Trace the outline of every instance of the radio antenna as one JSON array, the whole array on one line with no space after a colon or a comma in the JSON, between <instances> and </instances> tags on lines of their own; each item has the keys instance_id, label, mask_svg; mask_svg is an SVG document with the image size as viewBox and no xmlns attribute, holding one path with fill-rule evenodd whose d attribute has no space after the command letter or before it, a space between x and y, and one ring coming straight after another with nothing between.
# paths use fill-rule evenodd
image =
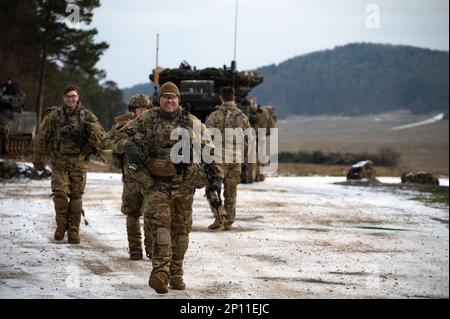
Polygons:
<instances>
[{"instance_id":1,"label":"radio antenna","mask_svg":"<svg viewBox=\"0 0 450 319\"><path fill-rule=\"evenodd\" d=\"M232 60L236 61L237 43L237 37L238 19L238 0L236 0L235 15L235 26L234 43L234 59Z\"/></svg>"},{"instance_id":2,"label":"radio antenna","mask_svg":"<svg viewBox=\"0 0 450 319\"><path fill-rule=\"evenodd\" d=\"M234 42L234 55L231 67L232 73L233 71L233 77L232 86L235 90L235 73L237 69L237 64L236 60L237 56L237 38L238 18L238 0L236 0L235 13L235 23Z\"/></svg>"}]
</instances>

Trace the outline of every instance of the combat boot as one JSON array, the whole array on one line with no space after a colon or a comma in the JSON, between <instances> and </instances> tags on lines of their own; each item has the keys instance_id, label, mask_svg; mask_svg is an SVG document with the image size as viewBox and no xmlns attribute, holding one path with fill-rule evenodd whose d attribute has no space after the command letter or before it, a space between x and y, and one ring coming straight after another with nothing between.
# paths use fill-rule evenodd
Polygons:
<instances>
[{"instance_id":1,"label":"combat boot","mask_svg":"<svg viewBox=\"0 0 450 319\"><path fill-rule=\"evenodd\" d=\"M68 232L68 243L71 244L80 244L80 242L79 231L74 229L69 229Z\"/></svg>"},{"instance_id":2,"label":"combat boot","mask_svg":"<svg viewBox=\"0 0 450 319\"><path fill-rule=\"evenodd\" d=\"M223 229L226 231L228 231L232 230L232 223L224 223Z\"/></svg>"},{"instance_id":3,"label":"combat boot","mask_svg":"<svg viewBox=\"0 0 450 319\"><path fill-rule=\"evenodd\" d=\"M66 226L57 226L57 227L54 234L54 239L57 241L62 241L64 239L65 233L67 229Z\"/></svg>"},{"instance_id":4,"label":"combat boot","mask_svg":"<svg viewBox=\"0 0 450 319\"><path fill-rule=\"evenodd\" d=\"M142 260L143 258L143 256L142 251L138 251L140 252L130 252L130 260Z\"/></svg>"},{"instance_id":5,"label":"combat boot","mask_svg":"<svg viewBox=\"0 0 450 319\"><path fill-rule=\"evenodd\" d=\"M170 280L170 285L172 289L177 290L185 290L186 286L182 277L178 276L174 277L173 276Z\"/></svg>"},{"instance_id":6,"label":"combat boot","mask_svg":"<svg viewBox=\"0 0 450 319\"><path fill-rule=\"evenodd\" d=\"M217 219L215 219L215 220L212 224L208 226L208 229L212 230L219 229L223 227L223 222L221 222Z\"/></svg>"},{"instance_id":7,"label":"combat boot","mask_svg":"<svg viewBox=\"0 0 450 319\"><path fill-rule=\"evenodd\" d=\"M149 286L155 290L158 294L164 294L168 293L168 285L169 281L168 276L166 273L162 272L154 272L156 273L152 273L149 279Z\"/></svg>"}]
</instances>

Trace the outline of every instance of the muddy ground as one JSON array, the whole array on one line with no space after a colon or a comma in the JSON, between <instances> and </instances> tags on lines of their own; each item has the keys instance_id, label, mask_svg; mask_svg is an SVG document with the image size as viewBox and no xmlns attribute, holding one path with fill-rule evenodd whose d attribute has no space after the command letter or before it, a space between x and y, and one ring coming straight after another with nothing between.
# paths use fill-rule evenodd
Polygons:
<instances>
[{"instance_id":1,"label":"muddy ground","mask_svg":"<svg viewBox=\"0 0 450 319\"><path fill-rule=\"evenodd\" d=\"M81 227L81 245L58 244L53 240L54 218L52 202L49 196L49 180L39 181L17 180L0 184L0 298L449 298L449 213L447 207L431 206L415 200L417 194L411 190L388 190L381 188L363 188L333 184L344 180L340 178L306 177L286 177L270 178L264 183L239 186L236 228L230 232L214 232L206 229L212 218L202 191L197 191L194 204L194 226L190 238L190 245L185 261L185 280L188 288L181 292L171 290L166 296L158 296L147 284L152 262L148 260L128 261L124 216L120 212L121 183L119 174L100 174L90 173L85 198L85 208L90 225Z\"/></svg>"}]
</instances>

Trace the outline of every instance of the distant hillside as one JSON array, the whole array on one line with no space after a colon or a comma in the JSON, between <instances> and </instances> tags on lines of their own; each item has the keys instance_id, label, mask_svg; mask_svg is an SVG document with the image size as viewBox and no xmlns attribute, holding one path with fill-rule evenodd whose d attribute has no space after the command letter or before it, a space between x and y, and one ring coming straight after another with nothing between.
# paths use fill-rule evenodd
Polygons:
<instances>
[{"instance_id":1,"label":"distant hillside","mask_svg":"<svg viewBox=\"0 0 450 319\"><path fill-rule=\"evenodd\" d=\"M449 53L407 46L399 46L361 43L363 44L351 44L333 49L300 56L286 61L280 64L263 67L257 70L265 77L264 83L251 91L258 99L258 103L276 105L280 116L299 114L313 115L328 114L342 114L353 115L375 113L401 109L405 109L418 113L440 110L448 112L449 106Z\"/></svg>"},{"instance_id":2,"label":"distant hillside","mask_svg":"<svg viewBox=\"0 0 450 319\"><path fill-rule=\"evenodd\" d=\"M254 89L251 94L256 96L259 104L271 104L277 107L278 114L282 117L290 115L354 115L376 113L404 109L417 113L436 111L449 112L449 52L431 50L407 46L360 43L342 46L293 58L277 65L276 64L257 69L264 77L264 83ZM139 92L151 95L154 91L151 83L137 85L123 90L124 101L128 101L129 97Z\"/></svg>"},{"instance_id":3,"label":"distant hillside","mask_svg":"<svg viewBox=\"0 0 450 319\"><path fill-rule=\"evenodd\" d=\"M127 104L130 98L130 97L134 95L134 94L143 93L149 96L153 96L154 89L152 83L148 82L149 83L138 84L132 87L123 89L122 88L123 100Z\"/></svg>"}]
</instances>

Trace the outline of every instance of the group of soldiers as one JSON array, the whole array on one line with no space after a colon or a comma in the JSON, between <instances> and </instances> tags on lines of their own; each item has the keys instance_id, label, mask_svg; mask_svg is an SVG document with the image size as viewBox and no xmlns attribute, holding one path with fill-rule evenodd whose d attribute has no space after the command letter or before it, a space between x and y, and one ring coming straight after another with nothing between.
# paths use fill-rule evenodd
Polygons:
<instances>
[{"instance_id":1,"label":"group of soldiers","mask_svg":"<svg viewBox=\"0 0 450 319\"><path fill-rule=\"evenodd\" d=\"M142 94L134 95L128 103L128 113L115 118L115 126L106 134L94 113L80 103L80 90L75 86L68 86L64 92L64 104L52 108L44 119L35 140L35 169L42 170L46 162L50 162L53 170L51 185L56 217L55 241L63 241L66 233L70 244L80 244L79 226L83 215L82 198L86 183L86 174L89 158L103 149L112 149L113 162L123 173L122 211L126 216L126 226L131 260L141 260L143 256L140 216L144 216L144 247L147 258L151 258L153 267L149 280L150 287L160 294L167 294L169 285L174 290L185 290L183 275L183 260L189 244L189 234L192 229L192 206L196 189L205 187L211 207L219 211L209 229L231 230L235 220L237 188L241 175L241 163L203 162L183 162L177 165L170 159L171 149L178 141L171 139L171 132L180 126L189 132L190 143L192 147L197 134L201 134L201 148L216 149L208 133L208 128L215 128L224 133L225 128L248 128L250 124L248 117L237 107L233 88L227 87L221 90L221 105L209 116L204 124L180 105L180 91L174 83L166 82L160 88L158 96L159 107L154 107L150 98ZM223 206L220 199L223 184L225 201ZM212 194L219 195L219 202L213 198ZM202 132L195 132L194 127L199 127Z\"/></svg>"}]
</instances>

